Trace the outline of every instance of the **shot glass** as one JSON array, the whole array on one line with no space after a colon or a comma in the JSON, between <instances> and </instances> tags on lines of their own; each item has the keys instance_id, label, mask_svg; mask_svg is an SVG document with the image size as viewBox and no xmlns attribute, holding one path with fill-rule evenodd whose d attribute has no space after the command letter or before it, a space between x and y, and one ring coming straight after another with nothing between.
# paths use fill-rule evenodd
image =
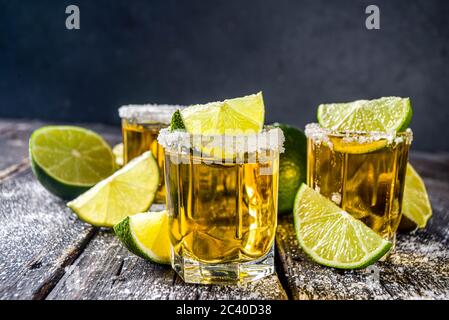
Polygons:
<instances>
[{"instance_id":1,"label":"shot glass","mask_svg":"<svg viewBox=\"0 0 449 320\"><path fill-rule=\"evenodd\" d=\"M163 169L164 171L164 151L157 141L157 137L161 128L167 127L170 123L172 114L177 110L183 108L183 106L169 105L128 105L119 108L119 115L122 120L123 160L125 164L145 152L150 150L157 161L160 172L160 184L155 199L155 203L165 203L165 187Z\"/></svg>"},{"instance_id":2,"label":"shot glass","mask_svg":"<svg viewBox=\"0 0 449 320\"><path fill-rule=\"evenodd\" d=\"M402 203L409 148L413 138L412 132L409 128L405 132L393 133L371 132L338 132L325 129L316 124L308 124L306 128L308 154L307 171L307 181L308 185L330 199L354 217L360 220L384 238L391 241L394 249L396 237L396 232L401 219L402 210Z\"/></svg>"},{"instance_id":3,"label":"shot glass","mask_svg":"<svg viewBox=\"0 0 449 320\"><path fill-rule=\"evenodd\" d=\"M171 132L166 129L161 130L158 140L165 148L165 174L167 193L167 208L169 216L169 229L171 245L171 263L173 268L186 282L207 284L224 283L244 283L256 280L274 273L274 242L277 223L279 160L279 153L283 151L283 132L276 128L267 128L262 133L247 135L228 135L220 136L190 135L184 132Z\"/></svg>"}]
</instances>

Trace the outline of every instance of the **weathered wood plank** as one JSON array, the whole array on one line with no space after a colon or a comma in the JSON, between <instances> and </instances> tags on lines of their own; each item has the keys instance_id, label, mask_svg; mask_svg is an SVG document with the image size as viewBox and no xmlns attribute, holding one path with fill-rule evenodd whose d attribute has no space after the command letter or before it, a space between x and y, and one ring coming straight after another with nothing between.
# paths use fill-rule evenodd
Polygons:
<instances>
[{"instance_id":1,"label":"weathered wood plank","mask_svg":"<svg viewBox=\"0 0 449 320\"><path fill-rule=\"evenodd\" d=\"M175 275L170 266L162 266L146 261L131 254L126 250L110 231L101 231L86 248L82 255L78 258L51 293L48 295L47 299L286 299L287 297L278 279L275 275L249 285L235 286L209 286L185 284L182 280Z\"/></svg>"},{"instance_id":2,"label":"weathered wood plank","mask_svg":"<svg viewBox=\"0 0 449 320\"><path fill-rule=\"evenodd\" d=\"M0 253L0 299L38 299L46 296L48 290L52 288L62 275L65 267L74 260L95 232L94 228L79 221L66 206L64 202L48 193L35 179L30 170L25 170L0 184Z\"/></svg>"},{"instance_id":3,"label":"weathered wood plank","mask_svg":"<svg viewBox=\"0 0 449 320\"><path fill-rule=\"evenodd\" d=\"M64 273L64 267L71 264L96 232L96 229L79 221L66 206L64 202L48 193L34 178L29 168L28 151L28 140L31 132L44 124L38 121L0 120L0 148L3 152L0 158L0 249L2 253L0 257L0 299L39 299L45 297ZM83 125L100 133L111 143L117 143L120 139L120 132L118 128L101 125Z\"/></svg>"},{"instance_id":4,"label":"weathered wood plank","mask_svg":"<svg viewBox=\"0 0 449 320\"><path fill-rule=\"evenodd\" d=\"M28 163L27 159L28 155L28 138L31 131L27 129L31 126L18 125L14 126L10 123L0 123L0 150L2 150L0 160L0 181L9 175L26 167Z\"/></svg>"},{"instance_id":5,"label":"weathered wood plank","mask_svg":"<svg viewBox=\"0 0 449 320\"><path fill-rule=\"evenodd\" d=\"M431 200L434 214L425 230L406 235L399 235L396 253L385 262L380 262L366 270L350 271L337 270L320 266L309 259L298 246L291 217L281 219L277 234L277 242L279 254L280 267L285 274L285 281L288 293L295 299L414 299L418 298L441 299L449 299L449 249L448 245L449 231L449 182L433 179L437 176L432 174L432 178L424 178ZM431 161L426 165L432 165Z\"/></svg>"}]
</instances>

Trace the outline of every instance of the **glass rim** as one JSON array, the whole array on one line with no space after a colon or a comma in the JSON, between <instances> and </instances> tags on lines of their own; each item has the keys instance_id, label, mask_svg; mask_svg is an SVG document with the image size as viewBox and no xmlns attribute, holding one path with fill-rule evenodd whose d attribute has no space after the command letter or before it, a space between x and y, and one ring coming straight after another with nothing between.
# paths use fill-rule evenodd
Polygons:
<instances>
[{"instance_id":1,"label":"glass rim","mask_svg":"<svg viewBox=\"0 0 449 320\"><path fill-rule=\"evenodd\" d=\"M129 120L135 122L154 121L152 122L170 123L173 113L178 110L184 109L187 106L180 105L158 104L131 104L122 106L117 110L121 119Z\"/></svg>"},{"instance_id":2,"label":"glass rim","mask_svg":"<svg viewBox=\"0 0 449 320\"><path fill-rule=\"evenodd\" d=\"M225 154L229 149L234 153L251 153L265 151L272 151L282 153L284 152L284 144L285 138L281 128L266 126L258 133L227 134L221 135L190 134L184 130L178 130L172 131L168 128L161 129L158 136L158 141L164 148L166 152L186 154L193 150L201 150L206 147L211 148L218 147L223 148Z\"/></svg>"},{"instance_id":3,"label":"glass rim","mask_svg":"<svg viewBox=\"0 0 449 320\"><path fill-rule=\"evenodd\" d=\"M349 141L353 141L363 143L367 143L375 141L384 140L391 142L396 141L398 139L404 139L409 145L413 140L413 132L409 127L405 131L397 132L366 131L353 131L349 130L345 131L339 130L335 130L322 127L319 123L308 123L305 128L305 134L308 139L317 140L325 140L328 138L342 138Z\"/></svg>"}]
</instances>

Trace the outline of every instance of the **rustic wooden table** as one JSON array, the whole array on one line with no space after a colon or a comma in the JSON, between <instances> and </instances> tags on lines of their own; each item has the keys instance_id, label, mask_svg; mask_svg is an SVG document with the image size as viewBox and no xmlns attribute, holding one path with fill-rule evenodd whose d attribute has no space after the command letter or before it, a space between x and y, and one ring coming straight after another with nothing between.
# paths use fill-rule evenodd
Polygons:
<instances>
[{"instance_id":1,"label":"rustic wooden table","mask_svg":"<svg viewBox=\"0 0 449 320\"><path fill-rule=\"evenodd\" d=\"M119 243L110 230L95 228L78 220L63 201L49 194L34 178L30 170L27 151L29 134L36 128L44 124L37 121L0 120L0 299L416 299L449 299L449 153L432 154L417 152L411 153L411 162L424 178L433 204L434 215L426 230L399 236L397 251L389 261L378 263L366 270L343 271L322 267L310 261L298 247L290 217L282 217L279 222L276 244L277 250L276 262L277 274L250 285L228 286L210 286L185 284L168 266L160 266L143 260L131 254ZM111 144L120 141L120 129L100 125L85 125L104 136Z\"/></svg>"}]
</instances>

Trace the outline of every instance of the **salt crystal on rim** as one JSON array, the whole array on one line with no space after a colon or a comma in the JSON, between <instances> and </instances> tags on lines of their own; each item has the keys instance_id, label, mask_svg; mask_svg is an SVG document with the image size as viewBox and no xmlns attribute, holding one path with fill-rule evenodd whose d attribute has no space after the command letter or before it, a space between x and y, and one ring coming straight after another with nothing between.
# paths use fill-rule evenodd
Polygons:
<instances>
[{"instance_id":1,"label":"salt crystal on rim","mask_svg":"<svg viewBox=\"0 0 449 320\"><path fill-rule=\"evenodd\" d=\"M143 122L147 121L164 123L169 124L172 116L175 111L185 108L185 106L178 105L158 104L145 104L141 105L127 105L120 107L118 111L119 115L122 119L126 119L133 122Z\"/></svg>"},{"instance_id":2,"label":"salt crystal on rim","mask_svg":"<svg viewBox=\"0 0 449 320\"><path fill-rule=\"evenodd\" d=\"M363 144L364 143L369 143L381 140L387 140L388 144L396 144L404 142L404 138L407 144L411 144L413 140L413 134L410 128L403 132L380 132L374 131L370 132L360 131L337 131L321 127L318 123L311 123L306 125L305 132L306 136L316 143L320 143L325 142L331 146L330 137L341 137L342 141L348 143L355 142Z\"/></svg>"},{"instance_id":3,"label":"salt crystal on rim","mask_svg":"<svg viewBox=\"0 0 449 320\"><path fill-rule=\"evenodd\" d=\"M214 146L224 146L225 150L229 147L233 152L242 153L251 153L265 151L277 151L283 154L284 150L283 144L285 139L282 130L278 128L266 127L259 133L249 134L231 135L227 134L223 135L192 135L183 130L176 130L172 132L167 128L161 129L158 137L158 141L166 150L181 153L185 153L190 149L194 148L199 150L205 146L209 147Z\"/></svg>"}]
</instances>

